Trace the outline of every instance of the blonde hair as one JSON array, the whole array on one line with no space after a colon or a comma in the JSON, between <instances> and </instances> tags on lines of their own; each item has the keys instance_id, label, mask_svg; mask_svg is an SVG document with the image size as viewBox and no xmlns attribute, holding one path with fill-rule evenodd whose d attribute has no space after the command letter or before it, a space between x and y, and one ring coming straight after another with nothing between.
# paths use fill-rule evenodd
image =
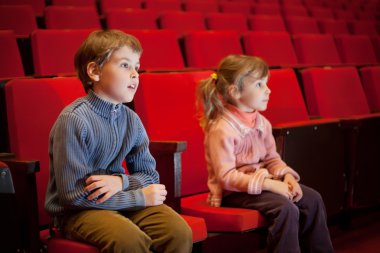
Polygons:
<instances>
[{"instance_id":1,"label":"blonde hair","mask_svg":"<svg viewBox=\"0 0 380 253\"><path fill-rule=\"evenodd\" d=\"M221 61L215 74L206 79L200 81L197 92L197 104L201 109L200 124L203 129L207 130L211 121L215 120L220 115L224 112L225 104L226 103L234 104L228 90L229 85L236 85L240 93L244 87L244 78L253 73L257 79L261 79L269 75L269 67L265 61L258 57L242 55L229 55Z\"/></svg>"},{"instance_id":2,"label":"blonde hair","mask_svg":"<svg viewBox=\"0 0 380 253\"><path fill-rule=\"evenodd\" d=\"M92 62L96 63L98 67L102 68L105 63L109 61L114 51L119 49L124 46L128 46L135 52L141 55L142 53L142 48L139 40L135 37L129 34L127 34L119 30L98 30L91 33L78 49L75 55L74 61L74 65L78 76L81 81L86 92L92 88L92 81L87 73L87 67L88 63Z\"/></svg>"}]
</instances>

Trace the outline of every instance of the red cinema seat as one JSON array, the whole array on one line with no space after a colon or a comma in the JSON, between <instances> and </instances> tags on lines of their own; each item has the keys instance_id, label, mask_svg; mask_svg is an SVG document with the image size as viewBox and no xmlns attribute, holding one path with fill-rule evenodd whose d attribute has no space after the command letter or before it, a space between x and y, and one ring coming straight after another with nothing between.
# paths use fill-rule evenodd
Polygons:
<instances>
[{"instance_id":1,"label":"red cinema seat","mask_svg":"<svg viewBox=\"0 0 380 253\"><path fill-rule=\"evenodd\" d=\"M262 58L267 61L270 66L293 66L298 64L298 62L292 43L291 39L288 33L284 32L249 32L243 35L243 40L244 50L247 55L258 56Z\"/></svg>"},{"instance_id":2,"label":"red cinema seat","mask_svg":"<svg viewBox=\"0 0 380 253\"><path fill-rule=\"evenodd\" d=\"M49 159L47 151L48 147L50 130L62 109L76 99L85 95L83 87L80 81L76 77L64 78L24 79L13 80L7 83L5 87L6 100L7 104L9 133L11 148L11 152L15 153L17 159L24 160L40 160L40 172L36 174L37 178L37 190L39 223L41 227L47 227L50 221L48 215L44 209L45 194L49 175ZM47 252L52 252L56 253L65 252L84 252L89 253L100 252L96 248L83 242L73 241L64 238L58 233L51 239L48 230L44 230L40 232L40 239L47 247ZM202 218L183 216L185 220L193 230L193 241L196 242L203 240L207 237L207 233L204 220ZM160 157L168 154L161 152L156 152L151 149L152 155L156 157ZM32 103L29 103L31 96L36 100ZM164 167L157 162L157 169ZM29 207L32 211L37 207L37 203L33 207ZM169 169L174 170L174 168L166 166L165 170ZM160 175L164 174L162 170L159 170ZM170 159L174 159L172 153ZM164 146L167 143L160 143ZM166 162L165 165L170 164Z\"/></svg>"},{"instance_id":3,"label":"red cinema seat","mask_svg":"<svg viewBox=\"0 0 380 253\"><path fill-rule=\"evenodd\" d=\"M219 5L220 11L223 13L237 13L247 15L251 14L251 4L248 2L221 2Z\"/></svg>"},{"instance_id":4,"label":"red cinema seat","mask_svg":"<svg viewBox=\"0 0 380 253\"><path fill-rule=\"evenodd\" d=\"M348 207L353 208L374 206L380 204L380 193L377 191L373 191L373 185L377 184L377 180L380 176L378 168L379 161L378 156L380 137L378 130L380 127L380 113L374 114L370 114L370 109L356 68L351 67L329 69L315 68L307 69L302 72L302 77L305 94L309 112L314 115L318 115L324 117L330 117L341 118L342 125L346 138L346 159L348 167L347 171L348 179Z\"/></svg>"},{"instance_id":5,"label":"red cinema seat","mask_svg":"<svg viewBox=\"0 0 380 253\"><path fill-rule=\"evenodd\" d=\"M360 65L363 64L373 64L377 63L376 56L369 37L365 35L335 35L335 42L340 56L343 63Z\"/></svg>"},{"instance_id":6,"label":"red cinema seat","mask_svg":"<svg viewBox=\"0 0 380 253\"><path fill-rule=\"evenodd\" d=\"M335 11L334 9L335 18L338 20L342 20L346 21L355 20L355 13L351 10L336 9Z\"/></svg>"},{"instance_id":7,"label":"red cinema seat","mask_svg":"<svg viewBox=\"0 0 380 253\"><path fill-rule=\"evenodd\" d=\"M349 23L349 26L353 34L362 35L378 35L378 32L376 27L375 22L371 21L353 21Z\"/></svg>"},{"instance_id":8,"label":"red cinema seat","mask_svg":"<svg viewBox=\"0 0 380 253\"><path fill-rule=\"evenodd\" d=\"M143 49L143 53L141 57L141 64L140 69L145 70L176 70L183 69L185 67L178 40L178 35L175 31L167 30L126 30L124 31L133 35L138 38L141 44Z\"/></svg>"},{"instance_id":9,"label":"red cinema seat","mask_svg":"<svg viewBox=\"0 0 380 253\"><path fill-rule=\"evenodd\" d=\"M108 30L109 29L158 29L158 23L157 25L159 15L157 11L153 10L139 9L112 9L107 11L105 15Z\"/></svg>"},{"instance_id":10,"label":"red cinema seat","mask_svg":"<svg viewBox=\"0 0 380 253\"><path fill-rule=\"evenodd\" d=\"M263 226L265 222L263 218L257 211L237 208L211 207L206 204L207 194L203 194L207 191L207 170L204 156L203 133L200 127L196 116L195 97L195 92L199 80L206 78L213 72L207 71L204 72L168 73L145 73L140 75L141 83L135 98L135 105L136 111L140 116L146 129L148 134L151 139L162 139L183 140L187 142L187 149L182 156L182 195L193 195L191 196L182 198L181 208L183 214L201 217L205 219L208 231L216 231L235 232L248 230ZM164 97L155 95L158 93L164 94Z\"/></svg>"},{"instance_id":11,"label":"red cinema seat","mask_svg":"<svg viewBox=\"0 0 380 253\"><path fill-rule=\"evenodd\" d=\"M8 30L0 30L0 43L1 45L0 50L0 54L2 57L2 61L0 69L0 78L23 77L24 75L24 71L22 63L21 58L17 44L16 37L14 31Z\"/></svg>"},{"instance_id":12,"label":"red cinema seat","mask_svg":"<svg viewBox=\"0 0 380 253\"><path fill-rule=\"evenodd\" d=\"M334 17L333 10L329 8L310 8L310 13L312 17L320 19L326 19L324 18L333 19Z\"/></svg>"},{"instance_id":13,"label":"red cinema seat","mask_svg":"<svg viewBox=\"0 0 380 253\"><path fill-rule=\"evenodd\" d=\"M150 9L162 11L168 11L170 10L181 11L182 7L181 6L181 2L178 0L145 0L145 7L146 9Z\"/></svg>"},{"instance_id":14,"label":"red cinema seat","mask_svg":"<svg viewBox=\"0 0 380 253\"><path fill-rule=\"evenodd\" d=\"M100 29L101 27L98 14L95 7L83 7L61 6L48 6L45 10L45 21L47 29Z\"/></svg>"},{"instance_id":15,"label":"red cinema seat","mask_svg":"<svg viewBox=\"0 0 380 253\"><path fill-rule=\"evenodd\" d=\"M43 11L45 7L45 0L1 0L0 3L0 5L27 5L32 7L33 11L35 16L43 16Z\"/></svg>"},{"instance_id":16,"label":"red cinema seat","mask_svg":"<svg viewBox=\"0 0 380 253\"><path fill-rule=\"evenodd\" d=\"M36 30L32 33L31 40L35 74L40 76L64 74L73 74L75 71L73 62L74 56L77 50L90 33L90 30L56 30L52 29L50 30Z\"/></svg>"},{"instance_id":17,"label":"red cinema seat","mask_svg":"<svg viewBox=\"0 0 380 253\"><path fill-rule=\"evenodd\" d=\"M187 11L197 12L208 13L218 12L219 11L218 4L217 2L209 1L206 2L202 1L187 0L185 1L184 2L184 10Z\"/></svg>"},{"instance_id":18,"label":"red cinema seat","mask_svg":"<svg viewBox=\"0 0 380 253\"><path fill-rule=\"evenodd\" d=\"M248 17L248 23L251 31L256 31L277 32L287 32L287 30L283 19L281 16L267 15L253 15Z\"/></svg>"},{"instance_id":19,"label":"red cinema seat","mask_svg":"<svg viewBox=\"0 0 380 253\"><path fill-rule=\"evenodd\" d=\"M79 0L81 1L75 0L51 0L51 4L53 5L62 6L69 6L86 7L84 6L91 7L95 7L95 1L93 0Z\"/></svg>"},{"instance_id":20,"label":"red cinema seat","mask_svg":"<svg viewBox=\"0 0 380 253\"><path fill-rule=\"evenodd\" d=\"M313 65L315 66L320 65L336 65L341 64L341 61L333 39L332 35L308 34L293 35L294 47L300 64Z\"/></svg>"},{"instance_id":21,"label":"red cinema seat","mask_svg":"<svg viewBox=\"0 0 380 253\"><path fill-rule=\"evenodd\" d=\"M363 87L364 89L370 109L373 112L380 112L380 67L378 66L374 66L372 67L365 67L360 69L361 78Z\"/></svg>"},{"instance_id":22,"label":"red cinema seat","mask_svg":"<svg viewBox=\"0 0 380 253\"><path fill-rule=\"evenodd\" d=\"M321 32L325 34L350 34L346 20L323 19L321 19L317 21Z\"/></svg>"},{"instance_id":23,"label":"red cinema seat","mask_svg":"<svg viewBox=\"0 0 380 253\"><path fill-rule=\"evenodd\" d=\"M380 36L371 36L371 39L370 37L372 44L373 48L375 52L378 62L380 62Z\"/></svg>"},{"instance_id":24,"label":"red cinema seat","mask_svg":"<svg viewBox=\"0 0 380 253\"><path fill-rule=\"evenodd\" d=\"M230 54L242 54L242 51L240 43L240 38L238 33L233 31L198 31L196 32L191 32L185 36L185 49L188 67L203 68L216 68L221 59ZM229 43L222 43L227 42Z\"/></svg>"},{"instance_id":25,"label":"red cinema seat","mask_svg":"<svg viewBox=\"0 0 380 253\"><path fill-rule=\"evenodd\" d=\"M0 30L13 30L17 37L28 38L33 30L37 29L37 24L34 12L31 6L27 5L0 5Z\"/></svg>"},{"instance_id":26,"label":"red cinema seat","mask_svg":"<svg viewBox=\"0 0 380 253\"><path fill-rule=\"evenodd\" d=\"M282 11L284 16L288 17L292 16L307 17L309 16L309 14L306 8L301 5L286 5L288 6L283 6L283 7Z\"/></svg>"},{"instance_id":27,"label":"red cinema seat","mask_svg":"<svg viewBox=\"0 0 380 253\"><path fill-rule=\"evenodd\" d=\"M261 4L257 4L253 6L253 14L260 15L272 15L281 16L281 9L279 5L277 4L269 4L263 3Z\"/></svg>"},{"instance_id":28,"label":"red cinema seat","mask_svg":"<svg viewBox=\"0 0 380 253\"><path fill-rule=\"evenodd\" d=\"M209 30L233 30L239 32L244 32L248 31L247 16L243 14L235 13L214 13L206 16L206 20L207 26Z\"/></svg>"},{"instance_id":29,"label":"red cinema seat","mask_svg":"<svg viewBox=\"0 0 380 253\"><path fill-rule=\"evenodd\" d=\"M163 29L170 29L175 30L181 35L182 35L190 31L197 30L206 30L205 19L203 14L199 12L176 12L166 12L161 15L159 19L160 23L160 27Z\"/></svg>"},{"instance_id":30,"label":"red cinema seat","mask_svg":"<svg viewBox=\"0 0 380 253\"><path fill-rule=\"evenodd\" d=\"M320 33L317 21L313 18L305 17L286 17L285 19L286 23L289 33L294 34L318 34Z\"/></svg>"},{"instance_id":31,"label":"red cinema seat","mask_svg":"<svg viewBox=\"0 0 380 253\"><path fill-rule=\"evenodd\" d=\"M317 190L322 196L324 200L328 215L330 217L337 214L342 211L345 203L344 152L344 145L343 136L339 121L335 119L326 119L310 120L298 81L294 70L290 69L276 69L270 71L268 86L271 90L270 99L267 110L262 112L272 124L274 133L280 154L285 162L299 173L301 177L301 183L305 184ZM330 162L326 165L326 159ZM325 174L329 174L327 179Z\"/></svg>"},{"instance_id":32,"label":"red cinema seat","mask_svg":"<svg viewBox=\"0 0 380 253\"><path fill-rule=\"evenodd\" d=\"M142 8L142 5L143 1L139 0L127 0L129 1L123 0L101 0L100 2L101 12L104 14L113 9L128 9L126 8L137 9Z\"/></svg>"}]
</instances>

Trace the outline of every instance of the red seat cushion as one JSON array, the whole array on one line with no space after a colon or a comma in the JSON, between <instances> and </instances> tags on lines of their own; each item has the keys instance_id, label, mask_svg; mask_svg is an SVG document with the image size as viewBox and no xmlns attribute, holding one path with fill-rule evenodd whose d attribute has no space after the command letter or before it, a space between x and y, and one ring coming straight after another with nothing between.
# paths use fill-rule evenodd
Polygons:
<instances>
[{"instance_id":1,"label":"red seat cushion","mask_svg":"<svg viewBox=\"0 0 380 253\"><path fill-rule=\"evenodd\" d=\"M265 226L266 222L263 216L256 210L238 208L216 207L212 207L207 204L207 199L208 193L204 193L181 199L181 205L182 213L188 215L196 216L204 218L207 226L208 231L219 232L223 232L227 231L231 232L238 232L245 231Z\"/></svg>"},{"instance_id":2,"label":"red seat cushion","mask_svg":"<svg viewBox=\"0 0 380 253\"><path fill-rule=\"evenodd\" d=\"M205 220L202 218L184 215L181 215L181 216L188 224L192 230L193 237L193 241L194 243L205 240L207 237L207 230Z\"/></svg>"}]
</instances>

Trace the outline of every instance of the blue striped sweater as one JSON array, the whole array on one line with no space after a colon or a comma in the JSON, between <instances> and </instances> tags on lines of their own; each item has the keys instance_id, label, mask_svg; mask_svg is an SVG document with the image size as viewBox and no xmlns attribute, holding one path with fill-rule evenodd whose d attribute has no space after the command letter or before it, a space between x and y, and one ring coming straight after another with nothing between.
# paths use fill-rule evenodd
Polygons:
<instances>
[{"instance_id":1,"label":"blue striped sweater","mask_svg":"<svg viewBox=\"0 0 380 253\"><path fill-rule=\"evenodd\" d=\"M139 117L131 110L122 104L113 104L103 100L90 90L88 95L78 99L64 109L59 116L52 129L50 135L49 145L50 171L48 187L45 202L45 209L53 216L59 216L70 210L93 209L122 210L137 210L145 207L145 200L141 189L145 186L159 182L159 175L155 168L155 161L148 149L149 141L145 130ZM85 198L91 193L84 192L85 181L91 175L118 175L122 177L123 185L123 190L117 193L106 201L97 205L94 200L90 201ZM125 159L129 174L125 174L122 164Z\"/></svg>"}]
</instances>

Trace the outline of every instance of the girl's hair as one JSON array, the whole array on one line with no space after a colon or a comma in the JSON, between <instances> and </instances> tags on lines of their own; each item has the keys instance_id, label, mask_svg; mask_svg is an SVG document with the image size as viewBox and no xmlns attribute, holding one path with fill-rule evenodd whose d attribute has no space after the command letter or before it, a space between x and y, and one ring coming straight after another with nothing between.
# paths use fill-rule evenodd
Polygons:
<instances>
[{"instance_id":1,"label":"girl's hair","mask_svg":"<svg viewBox=\"0 0 380 253\"><path fill-rule=\"evenodd\" d=\"M109 61L114 51L119 49L124 46L130 47L135 53L142 54L142 48L139 40L135 37L129 34L127 34L119 30L99 30L92 32L82 44L77 51L74 59L74 63L78 76L82 83L86 92L92 88L92 82L90 78L87 73L87 65L91 62L95 62L101 69L105 63Z\"/></svg>"},{"instance_id":2,"label":"girl's hair","mask_svg":"<svg viewBox=\"0 0 380 253\"><path fill-rule=\"evenodd\" d=\"M203 129L207 130L211 121L215 120L224 111L225 103L234 104L229 94L228 89L229 85L236 85L239 92L242 92L244 78L253 73L256 79L261 79L269 75L269 68L265 61L258 57L242 55L229 55L221 61L215 74L213 74L208 78L200 81L197 92L197 103L198 107L202 107L203 114L202 112L200 119L200 124Z\"/></svg>"}]
</instances>

